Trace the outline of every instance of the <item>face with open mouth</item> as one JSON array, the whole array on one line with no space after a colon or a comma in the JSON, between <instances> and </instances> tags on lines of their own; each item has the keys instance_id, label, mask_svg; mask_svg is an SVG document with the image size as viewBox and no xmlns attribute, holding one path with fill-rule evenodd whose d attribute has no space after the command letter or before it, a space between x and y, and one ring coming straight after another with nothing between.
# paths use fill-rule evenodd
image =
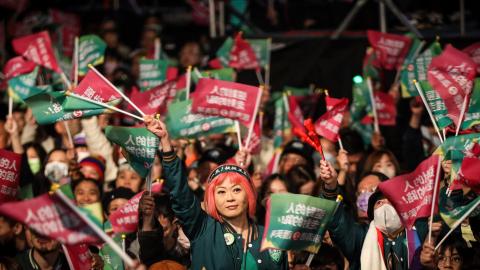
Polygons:
<instances>
[{"instance_id":1,"label":"face with open mouth","mask_svg":"<svg viewBox=\"0 0 480 270\"><path fill-rule=\"evenodd\" d=\"M247 211L248 201L246 192L242 186L231 181L228 176L222 183L215 187L215 203L217 210L221 216L226 219L230 219L235 218L241 215Z\"/></svg>"},{"instance_id":2,"label":"face with open mouth","mask_svg":"<svg viewBox=\"0 0 480 270\"><path fill-rule=\"evenodd\" d=\"M59 248L59 242L40 235L36 233L29 229L30 237L33 248L41 253L46 253L50 252L55 251Z\"/></svg>"}]
</instances>

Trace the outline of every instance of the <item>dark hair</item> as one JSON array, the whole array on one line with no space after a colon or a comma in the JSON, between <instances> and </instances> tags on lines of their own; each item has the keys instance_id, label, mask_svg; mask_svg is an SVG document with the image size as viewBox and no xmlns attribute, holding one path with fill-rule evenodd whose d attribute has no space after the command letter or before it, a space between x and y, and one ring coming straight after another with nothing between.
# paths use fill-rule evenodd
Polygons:
<instances>
[{"instance_id":1,"label":"dark hair","mask_svg":"<svg viewBox=\"0 0 480 270\"><path fill-rule=\"evenodd\" d=\"M339 132L344 148L349 154L353 154L362 153L365 151L364 142L363 144L362 138L359 133L351 129L347 128L342 128Z\"/></svg>"},{"instance_id":2,"label":"dark hair","mask_svg":"<svg viewBox=\"0 0 480 270\"><path fill-rule=\"evenodd\" d=\"M359 181L356 182L355 187L355 192L358 188L358 186L362 180L366 177L371 176L375 176L379 178L380 182L383 182L389 179L385 174L378 172L369 171L365 173L360 177Z\"/></svg>"},{"instance_id":3,"label":"dark hair","mask_svg":"<svg viewBox=\"0 0 480 270\"><path fill-rule=\"evenodd\" d=\"M316 269L320 269L321 266L330 265L328 264L334 263L337 267L337 269L344 269L344 260L343 256L339 250L335 247L325 243L323 244L322 244L319 251L314 257L311 264L310 269L314 270Z\"/></svg>"},{"instance_id":4,"label":"dark hair","mask_svg":"<svg viewBox=\"0 0 480 270\"><path fill-rule=\"evenodd\" d=\"M168 194L159 194L154 196L155 204L155 208L154 213L157 218L161 215L170 220L171 221L173 221L175 217L175 214L172 208L172 204L170 198Z\"/></svg>"},{"instance_id":5,"label":"dark hair","mask_svg":"<svg viewBox=\"0 0 480 270\"><path fill-rule=\"evenodd\" d=\"M263 182L260 188L259 199L261 201L265 198L267 197L270 187L271 183L275 180L278 180L282 182L286 187L288 189L286 190L290 192L291 188L288 182L283 175L276 173L268 176Z\"/></svg>"},{"instance_id":6,"label":"dark hair","mask_svg":"<svg viewBox=\"0 0 480 270\"><path fill-rule=\"evenodd\" d=\"M447 238L439 248L437 257L436 258L436 262L438 265L439 261L439 257L444 254L449 249L452 253L455 249L456 250L458 254L462 259L462 263L464 263L471 260L471 253L465 241L462 237L463 236L459 235L452 234ZM462 267L462 269L466 269L468 268Z\"/></svg>"},{"instance_id":7,"label":"dark hair","mask_svg":"<svg viewBox=\"0 0 480 270\"><path fill-rule=\"evenodd\" d=\"M381 159L383 155L387 155L394 166L396 175L400 172L400 167L397 159L391 151L386 149L381 149L373 152L369 154L366 160L363 168L363 172L367 172L372 170L376 162L377 163Z\"/></svg>"},{"instance_id":8,"label":"dark hair","mask_svg":"<svg viewBox=\"0 0 480 270\"><path fill-rule=\"evenodd\" d=\"M315 182L316 180L315 173L308 166L304 165L298 165L293 167L289 170L285 176L286 180L290 184L291 188L291 192L296 194L300 193L300 188L305 184L311 181Z\"/></svg>"},{"instance_id":9,"label":"dark hair","mask_svg":"<svg viewBox=\"0 0 480 270\"><path fill-rule=\"evenodd\" d=\"M82 179L74 181L73 181L70 183L73 194L74 193L77 186L82 182L90 182L94 183L97 188L98 188L99 192L100 199L102 198L103 192L102 186L100 182L100 181L90 178L82 178Z\"/></svg>"},{"instance_id":10,"label":"dark hair","mask_svg":"<svg viewBox=\"0 0 480 270\"><path fill-rule=\"evenodd\" d=\"M25 148L25 153L29 148L33 148L35 151L40 161L41 167L39 173L43 174L45 163L46 165L46 160L47 154L45 150L41 144L34 142L28 142L23 145L24 150Z\"/></svg>"}]
</instances>

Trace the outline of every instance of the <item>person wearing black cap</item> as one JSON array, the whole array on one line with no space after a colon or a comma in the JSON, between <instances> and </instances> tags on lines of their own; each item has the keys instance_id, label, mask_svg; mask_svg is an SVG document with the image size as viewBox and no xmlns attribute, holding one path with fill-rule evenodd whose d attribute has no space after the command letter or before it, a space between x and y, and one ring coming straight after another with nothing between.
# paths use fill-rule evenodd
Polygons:
<instances>
[{"instance_id":1,"label":"person wearing black cap","mask_svg":"<svg viewBox=\"0 0 480 270\"><path fill-rule=\"evenodd\" d=\"M418 244L418 237L416 231L412 230L405 230L400 218L395 209L387 198L377 189L368 200L368 207L367 214L370 221L370 225L364 224L356 223L353 215L345 210L342 204L339 207L327 228L333 241L341 250L350 263L350 269L366 269L373 270L394 269L399 270L404 269L408 269ZM332 192L337 189L337 174L330 163L321 160L320 167L320 176L324 183L324 190Z\"/></svg>"},{"instance_id":2,"label":"person wearing black cap","mask_svg":"<svg viewBox=\"0 0 480 270\"><path fill-rule=\"evenodd\" d=\"M130 199L136 194L131 190L127 188L123 187L118 187L113 190L105 195L102 200L102 206L104 210L104 211L107 215L108 216L114 211L124 205Z\"/></svg>"},{"instance_id":3,"label":"person wearing black cap","mask_svg":"<svg viewBox=\"0 0 480 270\"><path fill-rule=\"evenodd\" d=\"M314 161L312 156L314 152L312 147L309 146L309 145L297 140L293 140L287 144L284 148L280 157L278 168L280 174L285 174L293 167L297 165L305 165L309 167L313 171Z\"/></svg>"},{"instance_id":4,"label":"person wearing black cap","mask_svg":"<svg viewBox=\"0 0 480 270\"><path fill-rule=\"evenodd\" d=\"M198 176L200 183L205 184L206 180L212 171L218 166L226 162L226 160L229 158L223 149L215 147L207 150L202 153L201 157L198 162L197 167Z\"/></svg>"}]
</instances>

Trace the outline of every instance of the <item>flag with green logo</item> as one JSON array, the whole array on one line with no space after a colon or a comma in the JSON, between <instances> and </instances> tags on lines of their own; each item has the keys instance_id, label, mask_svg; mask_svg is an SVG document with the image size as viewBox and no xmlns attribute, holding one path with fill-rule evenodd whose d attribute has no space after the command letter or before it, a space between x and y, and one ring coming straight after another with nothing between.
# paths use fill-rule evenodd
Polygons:
<instances>
[{"instance_id":1,"label":"flag with green logo","mask_svg":"<svg viewBox=\"0 0 480 270\"><path fill-rule=\"evenodd\" d=\"M185 138L193 139L202 136L207 136L213 134L235 132L234 120L215 116L207 116L200 114L195 114L191 113L192 100L184 100L182 101L178 101L170 104L165 121L169 134L172 139Z\"/></svg>"},{"instance_id":2,"label":"flag with green logo","mask_svg":"<svg viewBox=\"0 0 480 270\"><path fill-rule=\"evenodd\" d=\"M412 80L415 79L413 72L408 72L408 68L412 69L414 64L415 64L415 60L419 55L424 43L423 43L418 39L414 36L411 36L412 40L412 44L406 57L405 58L400 70L400 86L402 90L402 96L405 98L419 95L412 91L416 90L415 89ZM412 89L411 93L407 90Z\"/></svg>"},{"instance_id":3,"label":"flag with green logo","mask_svg":"<svg viewBox=\"0 0 480 270\"><path fill-rule=\"evenodd\" d=\"M433 89L431 85L428 81L419 81L419 83L422 89L421 89L436 121L439 128L441 129L445 128L453 123L451 119L447 115L447 110L443 99L439 96L438 92Z\"/></svg>"},{"instance_id":4,"label":"flag with green logo","mask_svg":"<svg viewBox=\"0 0 480 270\"><path fill-rule=\"evenodd\" d=\"M265 39L246 39L246 40L250 45L255 53L257 61L259 62L260 66L264 67L264 68L270 63L271 47L271 40L272 39L269 38Z\"/></svg>"},{"instance_id":5,"label":"flag with green logo","mask_svg":"<svg viewBox=\"0 0 480 270\"><path fill-rule=\"evenodd\" d=\"M120 256L118 256L116 252L114 252L110 245L105 244L101 249L99 255L101 256L104 263L104 270L123 270L124 268L123 262ZM122 239L120 234L116 234L111 238L116 242L118 246L122 246Z\"/></svg>"},{"instance_id":6,"label":"flag with green logo","mask_svg":"<svg viewBox=\"0 0 480 270\"><path fill-rule=\"evenodd\" d=\"M442 52L441 44L437 41L435 41L422 53L414 59L408 59L403 66L400 77L400 84L402 93L402 97L406 98L419 95L412 81L414 79L418 81L427 81L427 71L433 57L440 55Z\"/></svg>"},{"instance_id":7,"label":"flag with green logo","mask_svg":"<svg viewBox=\"0 0 480 270\"><path fill-rule=\"evenodd\" d=\"M261 250L272 248L277 249L288 250L305 251L316 254L320 248L326 227L330 221L336 209L338 203L334 201L311 196L296 194L272 194L267 204L266 224L262 241Z\"/></svg>"},{"instance_id":8,"label":"flag with green logo","mask_svg":"<svg viewBox=\"0 0 480 270\"><path fill-rule=\"evenodd\" d=\"M274 148L277 149L281 147L283 143L284 134L291 131L291 127L290 122L288 119L288 114L286 110L286 107L284 103L285 99L283 98L277 98L274 103L275 107L275 116L273 126L274 138L273 136L274 144Z\"/></svg>"},{"instance_id":9,"label":"flag with green logo","mask_svg":"<svg viewBox=\"0 0 480 270\"><path fill-rule=\"evenodd\" d=\"M105 129L105 134L108 140L118 145L123 148L126 158L134 170L144 179L150 171L152 165L159 145L159 138L145 128L139 128L115 126L107 126Z\"/></svg>"},{"instance_id":10,"label":"flag with green logo","mask_svg":"<svg viewBox=\"0 0 480 270\"><path fill-rule=\"evenodd\" d=\"M104 63L104 54L107 46L105 42L99 37L95 35L86 35L80 37L79 41L78 56L78 72L79 76L84 76L88 71L88 65L90 64L95 66Z\"/></svg>"},{"instance_id":11,"label":"flag with green logo","mask_svg":"<svg viewBox=\"0 0 480 270\"><path fill-rule=\"evenodd\" d=\"M462 129L467 129L471 128L476 125L480 124L480 78L476 78L474 83L474 87L471 93L469 106L464 119L461 126Z\"/></svg>"},{"instance_id":12,"label":"flag with green logo","mask_svg":"<svg viewBox=\"0 0 480 270\"><path fill-rule=\"evenodd\" d=\"M166 80L166 76L168 65L168 61L162 60L150 59L142 58L139 63L140 67L140 73L138 83L142 92L152 88L161 84Z\"/></svg>"},{"instance_id":13,"label":"flag with green logo","mask_svg":"<svg viewBox=\"0 0 480 270\"><path fill-rule=\"evenodd\" d=\"M38 124L42 125L55 123L55 122L68 120L92 116L101 114L105 112L105 109L85 110L77 110L69 112L65 111L62 105L66 98L65 92L59 92L56 91L52 92L44 92L30 97L24 100L27 105L32 109L32 112Z\"/></svg>"},{"instance_id":14,"label":"flag with green logo","mask_svg":"<svg viewBox=\"0 0 480 270\"><path fill-rule=\"evenodd\" d=\"M477 205L480 201L480 196L478 196L474 199L468 203L464 205L457 205L459 204L447 196L444 192L440 192L439 197L439 209L440 215L447 225L451 228L455 223L458 220L468 211L473 207L477 208L468 216L473 217L480 215L480 206Z\"/></svg>"}]
</instances>

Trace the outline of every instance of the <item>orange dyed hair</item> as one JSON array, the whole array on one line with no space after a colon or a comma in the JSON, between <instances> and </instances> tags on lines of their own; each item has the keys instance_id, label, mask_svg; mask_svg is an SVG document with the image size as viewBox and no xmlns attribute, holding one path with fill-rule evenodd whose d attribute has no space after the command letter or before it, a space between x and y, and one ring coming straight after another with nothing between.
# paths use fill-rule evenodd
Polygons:
<instances>
[{"instance_id":1,"label":"orange dyed hair","mask_svg":"<svg viewBox=\"0 0 480 270\"><path fill-rule=\"evenodd\" d=\"M248 215L250 218L254 218L256 210L256 193L251 182L246 177L239 173L235 172L226 172L220 174L211 180L206 187L204 200L206 212L212 217L217 220L221 222L223 221L222 217L218 213L215 202L215 189L218 185L222 184L225 179L229 178L232 183L240 185L246 193L248 203L247 206Z\"/></svg>"}]
</instances>

